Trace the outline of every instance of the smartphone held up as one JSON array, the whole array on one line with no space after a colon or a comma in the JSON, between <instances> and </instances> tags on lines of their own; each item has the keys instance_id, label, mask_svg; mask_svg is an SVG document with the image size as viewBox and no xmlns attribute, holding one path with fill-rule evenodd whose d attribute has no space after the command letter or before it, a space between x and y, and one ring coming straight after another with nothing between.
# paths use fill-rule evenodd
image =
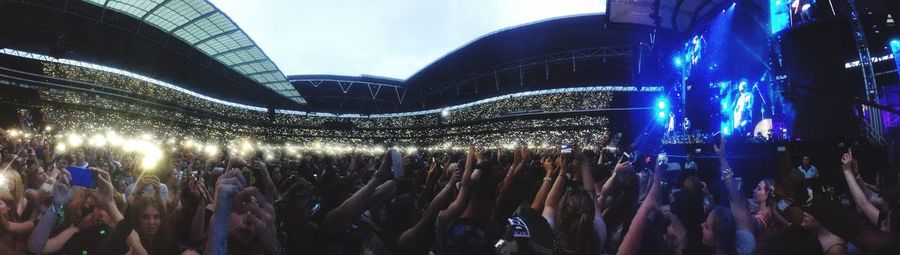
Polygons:
<instances>
[{"instance_id":1,"label":"smartphone held up","mask_svg":"<svg viewBox=\"0 0 900 255\"><path fill-rule=\"evenodd\" d=\"M97 187L96 175L93 171L88 168L70 166L66 168L70 173L72 177L71 182L72 185L79 186L87 188L93 188Z\"/></svg>"}]
</instances>

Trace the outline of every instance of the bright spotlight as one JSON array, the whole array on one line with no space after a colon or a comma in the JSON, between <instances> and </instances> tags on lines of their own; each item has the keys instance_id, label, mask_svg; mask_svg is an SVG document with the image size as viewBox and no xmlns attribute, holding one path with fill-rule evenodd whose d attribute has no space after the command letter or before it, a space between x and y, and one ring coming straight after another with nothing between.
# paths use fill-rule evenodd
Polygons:
<instances>
[{"instance_id":1,"label":"bright spotlight","mask_svg":"<svg viewBox=\"0 0 900 255\"><path fill-rule=\"evenodd\" d=\"M65 143L59 142L61 143L57 143L55 147L57 153L62 152L64 152L66 150L66 146Z\"/></svg>"},{"instance_id":2,"label":"bright spotlight","mask_svg":"<svg viewBox=\"0 0 900 255\"><path fill-rule=\"evenodd\" d=\"M655 114L656 118L660 121L661 121L665 120L668 116L670 111L669 112L669 107L668 100L663 97L655 99L655 104L654 104L656 109Z\"/></svg>"},{"instance_id":3,"label":"bright spotlight","mask_svg":"<svg viewBox=\"0 0 900 255\"><path fill-rule=\"evenodd\" d=\"M68 144L69 144L73 147L79 147L83 142L83 140L81 136L76 134L70 134L68 138Z\"/></svg>"},{"instance_id":4,"label":"bright spotlight","mask_svg":"<svg viewBox=\"0 0 900 255\"><path fill-rule=\"evenodd\" d=\"M449 117L450 113L448 108L443 108L441 111L441 117L445 117L443 118Z\"/></svg>"},{"instance_id":5,"label":"bright spotlight","mask_svg":"<svg viewBox=\"0 0 900 255\"><path fill-rule=\"evenodd\" d=\"M211 144L209 144L204 147L204 149L205 153L210 156L214 156L218 153L218 149L215 145Z\"/></svg>"},{"instance_id":6,"label":"bright spotlight","mask_svg":"<svg viewBox=\"0 0 900 255\"><path fill-rule=\"evenodd\" d=\"M120 136L116 133L112 131L108 131L106 135L106 141L110 144L116 146L122 145L125 141L123 137Z\"/></svg>"},{"instance_id":7,"label":"bright spotlight","mask_svg":"<svg viewBox=\"0 0 900 255\"><path fill-rule=\"evenodd\" d=\"M185 140L183 144L184 144L184 147L189 148L193 147L195 143L196 142L192 139L189 139Z\"/></svg>"},{"instance_id":8,"label":"bright spotlight","mask_svg":"<svg viewBox=\"0 0 900 255\"><path fill-rule=\"evenodd\" d=\"M105 137L99 134L95 134L95 135L91 137L88 141L88 144L95 147L104 147L107 143L107 141Z\"/></svg>"}]
</instances>

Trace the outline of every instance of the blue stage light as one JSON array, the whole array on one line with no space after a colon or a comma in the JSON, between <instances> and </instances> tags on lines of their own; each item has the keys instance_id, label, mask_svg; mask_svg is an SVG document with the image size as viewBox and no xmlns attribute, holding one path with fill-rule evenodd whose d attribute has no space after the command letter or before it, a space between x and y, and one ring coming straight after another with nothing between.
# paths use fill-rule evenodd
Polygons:
<instances>
[{"instance_id":1,"label":"blue stage light","mask_svg":"<svg viewBox=\"0 0 900 255\"><path fill-rule=\"evenodd\" d=\"M675 59L674 57L673 63L676 68L680 68L683 64L683 62L680 57L676 57Z\"/></svg>"},{"instance_id":2,"label":"blue stage light","mask_svg":"<svg viewBox=\"0 0 900 255\"><path fill-rule=\"evenodd\" d=\"M655 105L656 105L658 109L656 110L662 111L667 110L668 106L668 100L665 98L664 97L660 97L655 100Z\"/></svg>"},{"instance_id":3,"label":"blue stage light","mask_svg":"<svg viewBox=\"0 0 900 255\"><path fill-rule=\"evenodd\" d=\"M770 19L769 21L771 30L769 31L773 34L777 33L781 31L790 26L790 7L780 0L769 0L769 11L770 11L769 15Z\"/></svg>"},{"instance_id":4,"label":"blue stage light","mask_svg":"<svg viewBox=\"0 0 900 255\"><path fill-rule=\"evenodd\" d=\"M660 97L655 100L655 104L656 108L655 110L656 114L656 117L658 121L663 122L668 118L669 114L669 107L668 100L664 97Z\"/></svg>"},{"instance_id":5,"label":"blue stage light","mask_svg":"<svg viewBox=\"0 0 900 255\"><path fill-rule=\"evenodd\" d=\"M890 44L891 51L894 56L894 60L897 67L900 68L900 39L892 39L889 44ZM900 75L900 73L897 74Z\"/></svg>"}]
</instances>

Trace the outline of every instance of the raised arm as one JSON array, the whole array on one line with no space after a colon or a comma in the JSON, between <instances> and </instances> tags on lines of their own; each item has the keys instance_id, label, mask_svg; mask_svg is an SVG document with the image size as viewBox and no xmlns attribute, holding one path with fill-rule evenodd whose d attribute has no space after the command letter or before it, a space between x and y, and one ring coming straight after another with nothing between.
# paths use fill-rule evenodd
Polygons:
<instances>
[{"instance_id":1,"label":"raised arm","mask_svg":"<svg viewBox=\"0 0 900 255\"><path fill-rule=\"evenodd\" d=\"M69 186L70 180L68 171L63 170L59 176L52 192L53 196L53 201L49 209L41 218L28 240L28 249L30 253L40 254L53 253L58 251L62 246L53 247L55 242L48 241L52 231L63 212L64 207L71 201L74 196L75 190ZM73 233L68 229L56 237L65 237L63 241L64 244ZM77 228L73 230L77 233Z\"/></svg>"},{"instance_id":2,"label":"raised arm","mask_svg":"<svg viewBox=\"0 0 900 255\"><path fill-rule=\"evenodd\" d=\"M750 218L746 203L746 199L741 196L739 186L742 180L741 178L735 178L731 179L725 180L725 184L728 191L730 202L730 208L734 217L737 229L747 230L752 232L751 218Z\"/></svg>"},{"instance_id":3,"label":"raised arm","mask_svg":"<svg viewBox=\"0 0 900 255\"><path fill-rule=\"evenodd\" d=\"M514 152L514 161L506 175L501 185L496 202L497 207L495 213L498 220L508 217L517 209L517 202L509 197L513 197L511 190L514 190L514 178L519 175L525 164L526 159L530 159L530 155L527 148L523 147Z\"/></svg>"},{"instance_id":4,"label":"raised arm","mask_svg":"<svg viewBox=\"0 0 900 255\"><path fill-rule=\"evenodd\" d=\"M583 188L587 192L592 195L592 200L596 202L594 203L595 209L595 217L601 217L602 213L602 209L596 201L597 199L597 193L594 192L595 188L594 186L595 184L591 166L589 161L580 148L576 147L573 151L577 161L580 168L581 179Z\"/></svg>"},{"instance_id":5,"label":"raised arm","mask_svg":"<svg viewBox=\"0 0 900 255\"><path fill-rule=\"evenodd\" d=\"M266 163L262 159L258 159L253 162L257 170L261 172L262 179L262 183L265 187L262 192L267 203L274 204L276 198L279 192L276 186L272 180L269 170Z\"/></svg>"},{"instance_id":6,"label":"raised arm","mask_svg":"<svg viewBox=\"0 0 900 255\"><path fill-rule=\"evenodd\" d=\"M856 169L856 160L853 158L852 151L848 151L847 153L843 154L841 159L842 165L842 172L847 182L848 188L852 196L855 203L861 210L871 224L877 225L879 224L878 219L879 211L867 198L863 190L859 184L860 177L857 173Z\"/></svg>"},{"instance_id":7,"label":"raised arm","mask_svg":"<svg viewBox=\"0 0 900 255\"><path fill-rule=\"evenodd\" d=\"M382 182L389 179L392 176L391 171L392 162L390 150L386 150L384 154L382 163L376 175L371 178L368 183L346 200L339 206L328 213L324 220L323 225L326 231L333 233L344 229L352 224L353 219L357 217L362 213L371 197L374 193L377 186Z\"/></svg>"},{"instance_id":8,"label":"raised arm","mask_svg":"<svg viewBox=\"0 0 900 255\"><path fill-rule=\"evenodd\" d=\"M210 224L210 233L207 241L205 250L207 254L225 254L227 250L228 231L232 208L232 197L246 186L246 182L241 171L236 169L230 169L220 176L216 184L215 194L214 210Z\"/></svg>"},{"instance_id":9,"label":"raised arm","mask_svg":"<svg viewBox=\"0 0 900 255\"><path fill-rule=\"evenodd\" d=\"M849 241L855 245L869 252L877 254L892 254L891 250L896 251L900 237L895 233L883 232L866 224L859 224L855 221L849 220L855 217L838 202L814 197L810 200L809 204L801 208L816 219L830 232Z\"/></svg>"},{"instance_id":10,"label":"raised arm","mask_svg":"<svg viewBox=\"0 0 900 255\"><path fill-rule=\"evenodd\" d=\"M727 160L724 155L725 153L726 141L724 137L725 136L723 136L719 144L714 144L714 151L717 153L720 165L720 170L730 169L730 166Z\"/></svg>"},{"instance_id":11,"label":"raised arm","mask_svg":"<svg viewBox=\"0 0 900 255\"><path fill-rule=\"evenodd\" d=\"M619 162L616 165L611 175L602 186L600 193L597 200L597 208L599 208L601 213L606 209L606 199L609 195L609 191L617 175L622 172L631 169L632 167L631 163L626 161L624 158L621 158Z\"/></svg>"},{"instance_id":12,"label":"raised arm","mask_svg":"<svg viewBox=\"0 0 900 255\"><path fill-rule=\"evenodd\" d=\"M556 211L559 205L560 200L565 188L567 180L566 174L568 170L566 162L562 155L556 160L559 173L551 189L548 194L542 213L542 215L553 228L555 221Z\"/></svg>"},{"instance_id":13,"label":"raised arm","mask_svg":"<svg viewBox=\"0 0 900 255\"><path fill-rule=\"evenodd\" d=\"M459 192L456 198L447 209L441 212L438 217L442 220L445 221L455 218L462 214L468 204L469 198L469 180L471 179L471 175L474 170L475 151L474 144L470 143L468 147L468 151L466 160L465 169L462 178Z\"/></svg>"},{"instance_id":14,"label":"raised arm","mask_svg":"<svg viewBox=\"0 0 900 255\"><path fill-rule=\"evenodd\" d=\"M662 173L665 169L665 165L664 162L659 162L656 167L653 176L651 180L652 184L645 199L636 213L627 232L624 237L617 254L623 255L637 254L638 251L641 245L644 230L649 220L649 216L652 211L656 209L659 200L660 192L659 184Z\"/></svg>"},{"instance_id":15,"label":"raised arm","mask_svg":"<svg viewBox=\"0 0 900 255\"><path fill-rule=\"evenodd\" d=\"M435 221L439 212L445 208L451 203L453 198L451 190L456 181L461 179L462 173L457 171L450 180L450 181L431 202L426 209L421 219L411 228L403 232L398 239L398 245L403 254L422 254L426 253L429 241L434 239L434 235Z\"/></svg>"},{"instance_id":16,"label":"raised arm","mask_svg":"<svg viewBox=\"0 0 900 255\"><path fill-rule=\"evenodd\" d=\"M540 162L545 174L541 185L538 192L535 197L531 204L531 208L539 213L542 213L549 192L553 184L552 180L554 168L551 158L543 157Z\"/></svg>"},{"instance_id":17,"label":"raised arm","mask_svg":"<svg viewBox=\"0 0 900 255\"><path fill-rule=\"evenodd\" d=\"M728 192L730 203L730 208L735 220L736 228L753 232L748 209L746 205L746 199L743 198L740 193L740 184L742 180L741 178L731 178L730 175L725 177L725 185ZM725 156L726 152L725 147L726 142L725 142L724 137L720 145L714 145L714 149L718 156L720 164L720 169L723 170L730 169L730 166L726 157Z\"/></svg>"},{"instance_id":18,"label":"raised arm","mask_svg":"<svg viewBox=\"0 0 900 255\"><path fill-rule=\"evenodd\" d=\"M429 169L427 173L425 184L425 186L429 188L429 189L435 185L438 181L441 176L443 171L439 171L438 168L439 163L435 162L431 162ZM443 169L445 168L440 168Z\"/></svg>"},{"instance_id":19,"label":"raised arm","mask_svg":"<svg viewBox=\"0 0 900 255\"><path fill-rule=\"evenodd\" d=\"M104 170L97 168L90 168L98 176L97 180L97 184L98 189L90 191L95 199L96 203L104 209L110 217L107 223L110 226L114 227L125 218L117 207L114 197L114 193L115 191L111 179L110 174Z\"/></svg>"},{"instance_id":20,"label":"raised arm","mask_svg":"<svg viewBox=\"0 0 900 255\"><path fill-rule=\"evenodd\" d=\"M388 180L376 188L375 192L373 194L369 199L367 203L366 208L372 211L377 211L377 209L382 207L387 201L394 197L398 184L401 182L397 180Z\"/></svg>"}]
</instances>

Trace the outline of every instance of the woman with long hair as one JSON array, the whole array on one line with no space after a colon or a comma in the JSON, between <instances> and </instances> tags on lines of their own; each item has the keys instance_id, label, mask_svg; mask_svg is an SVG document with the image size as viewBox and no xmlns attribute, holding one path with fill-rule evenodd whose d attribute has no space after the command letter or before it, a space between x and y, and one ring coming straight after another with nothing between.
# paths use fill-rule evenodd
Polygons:
<instances>
[{"instance_id":1,"label":"woman with long hair","mask_svg":"<svg viewBox=\"0 0 900 255\"><path fill-rule=\"evenodd\" d=\"M736 225L735 220L730 210L724 207L715 207L701 226L703 235L702 240L703 244L714 249L716 254L721 255L738 255L736 247Z\"/></svg>"},{"instance_id":2,"label":"woman with long hair","mask_svg":"<svg viewBox=\"0 0 900 255\"><path fill-rule=\"evenodd\" d=\"M168 216L168 211L165 203L159 196L140 196L132 202L125 220L133 224L134 228L140 239L142 246L147 250L148 254L171 254L172 243L170 239Z\"/></svg>"},{"instance_id":3,"label":"woman with long hair","mask_svg":"<svg viewBox=\"0 0 900 255\"><path fill-rule=\"evenodd\" d=\"M753 191L753 198L759 205L759 210L754 215L754 233L756 237L761 235L776 225L776 221L773 209L775 204L774 189L774 180L769 178L760 181Z\"/></svg>"},{"instance_id":4,"label":"woman with long hair","mask_svg":"<svg viewBox=\"0 0 900 255\"><path fill-rule=\"evenodd\" d=\"M595 210L593 196L586 191L575 191L573 192L568 192L560 203L554 227L555 239L555 249L557 254L598 254L601 248L601 244L599 235L595 229Z\"/></svg>"}]
</instances>

